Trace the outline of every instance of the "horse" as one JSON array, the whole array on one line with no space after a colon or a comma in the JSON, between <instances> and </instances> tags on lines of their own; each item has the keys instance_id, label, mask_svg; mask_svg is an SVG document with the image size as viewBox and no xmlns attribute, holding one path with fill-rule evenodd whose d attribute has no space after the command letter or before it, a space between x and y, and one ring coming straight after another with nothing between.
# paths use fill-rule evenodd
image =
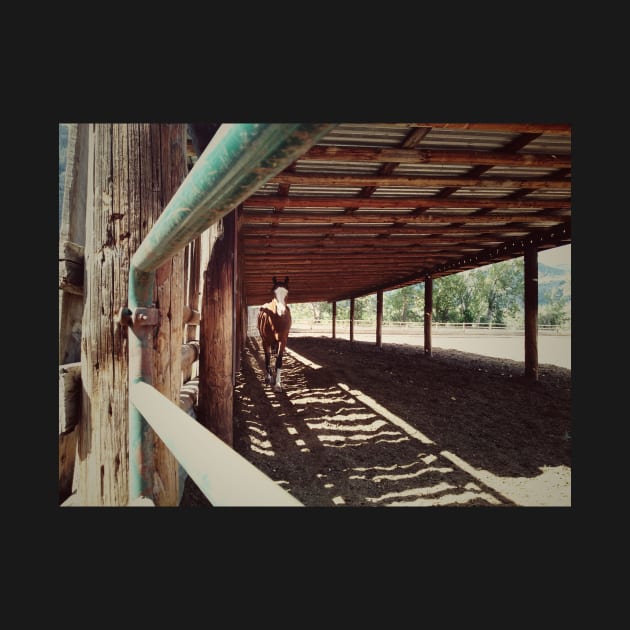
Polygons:
<instances>
[{"instance_id":1,"label":"horse","mask_svg":"<svg viewBox=\"0 0 630 630\"><path fill-rule=\"evenodd\" d=\"M272 289L273 299L260 307L257 320L257 326L261 338L265 356L266 383L273 384L273 390L277 392L282 391L281 380L281 372L283 355L287 345L288 337L292 322L290 309L286 303L288 291L288 275L282 283L274 275ZM271 366L271 357L272 345L276 354L275 367L275 379Z\"/></svg>"}]
</instances>

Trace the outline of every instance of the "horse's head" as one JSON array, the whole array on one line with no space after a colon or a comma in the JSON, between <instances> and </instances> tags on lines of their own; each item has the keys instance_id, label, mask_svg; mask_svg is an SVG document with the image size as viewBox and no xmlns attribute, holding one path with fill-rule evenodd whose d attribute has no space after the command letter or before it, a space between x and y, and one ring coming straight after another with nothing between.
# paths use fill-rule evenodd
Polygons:
<instances>
[{"instance_id":1,"label":"horse's head","mask_svg":"<svg viewBox=\"0 0 630 630\"><path fill-rule=\"evenodd\" d=\"M276 288L280 287L284 287L288 292L288 283L289 279L286 275L284 281L278 281L275 275L272 280L273 280L273 285L272 292L275 292Z\"/></svg>"},{"instance_id":2,"label":"horse's head","mask_svg":"<svg viewBox=\"0 0 630 630\"><path fill-rule=\"evenodd\" d=\"M278 281L275 275L273 278L273 286L272 291L278 303L278 314L281 315L285 312L286 304L286 297L288 293L288 276L285 276L284 281Z\"/></svg>"}]
</instances>

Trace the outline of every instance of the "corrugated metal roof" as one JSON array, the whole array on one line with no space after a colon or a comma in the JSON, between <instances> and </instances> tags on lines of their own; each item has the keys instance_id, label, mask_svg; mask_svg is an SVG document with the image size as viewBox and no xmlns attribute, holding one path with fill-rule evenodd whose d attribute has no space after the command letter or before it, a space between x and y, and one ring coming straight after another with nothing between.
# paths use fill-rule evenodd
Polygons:
<instances>
[{"instance_id":1,"label":"corrugated metal roof","mask_svg":"<svg viewBox=\"0 0 630 630\"><path fill-rule=\"evenodd\" d=\"M248 305L266 302L271 276L290 276L292 302L335 301L422 281L428 275L436 277L522 255L527 242L542 249L571 242L571 127L562 125L480 124L378 123L370 124L340 124L284 171L268 182L241 205L242 254L245 260L245 292ZM332 269L337 281L329 282Z\"/></svg>"}]
</instances>

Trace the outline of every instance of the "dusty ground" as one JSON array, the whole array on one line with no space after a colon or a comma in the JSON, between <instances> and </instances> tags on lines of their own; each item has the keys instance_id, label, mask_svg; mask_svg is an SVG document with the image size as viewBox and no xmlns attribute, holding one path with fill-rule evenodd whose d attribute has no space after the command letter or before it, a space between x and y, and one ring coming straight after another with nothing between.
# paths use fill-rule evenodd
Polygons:
<instances>
[{"instance_id":1,"label":"dusty ground","mask_svg":"<svg viewBox=\"0 0 630 630\"><path fill-rule=\"evenodd\" d=\"M539 365L539 381L530 382L523 378L524 363L450 350L434 350L433 357L425 358L422 348L384 343L380 349L373 343L321 337L290 337L288 353L284 361L282 393L275 393L263 382L262 357L256 338L250 338L237 379L235 402L234 448L305 505L315 507L382 506L544 506L565 507L571 505L571 370L549 365ZM180 506L210 506L207 500L188 478Z\"/></svg>"}]
</instances>

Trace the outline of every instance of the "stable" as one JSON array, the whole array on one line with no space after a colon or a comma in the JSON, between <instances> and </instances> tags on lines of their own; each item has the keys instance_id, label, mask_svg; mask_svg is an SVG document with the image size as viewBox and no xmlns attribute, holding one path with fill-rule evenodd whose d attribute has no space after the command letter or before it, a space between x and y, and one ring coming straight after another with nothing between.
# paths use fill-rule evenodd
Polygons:
<instances>
[{"instance_id":1,"label":"stable","mask_svg":"<svg viewBox=\"0 0 630 630\"><path fill-rule=\"evenodd\" d=\"M178 505L183 474L190 475L214 505L301 505L296 500L231 449L233 389L241 351L247 338L247 308L268 302L271 278L290 278L292 302L331 301L350 300L352 333L354 299L377 293L377 345L381 338L383 291L425 282L425 354L431 355L432 282L436 278L502 260L525 256L525 376L537 379L537 252L571 242L571 125L562 124L399 123L367 124L69 124L66 182L59 238L59 504L66 506Z\"/></svg>"}]
</instances>

